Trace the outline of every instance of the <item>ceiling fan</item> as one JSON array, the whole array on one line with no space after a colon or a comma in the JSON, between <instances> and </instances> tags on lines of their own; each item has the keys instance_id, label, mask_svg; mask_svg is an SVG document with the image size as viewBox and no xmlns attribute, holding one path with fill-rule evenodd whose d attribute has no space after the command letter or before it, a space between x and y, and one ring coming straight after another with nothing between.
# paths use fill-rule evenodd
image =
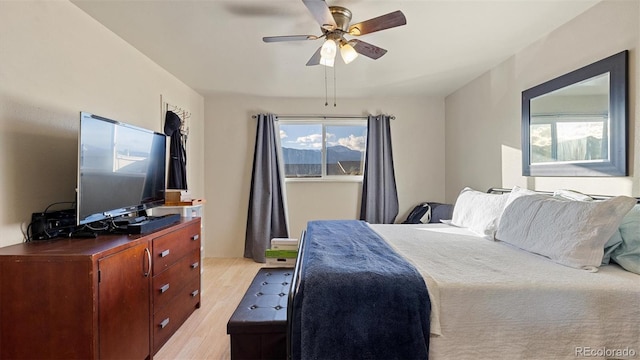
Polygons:
<instances>
[{"instance_id":1,"label":"ceiling fan","mask_svg":"<svg viewBox=\"0 0 640 360\"><path fill-rule=\"evenodd\" d=\"M263 41L267 43L275 42L326 39L322 46L315 52L306 65L311 66L320 64L332 67L339 46L344 63L349 64L360 54L375 60L384 55L387 50L357 39L346 39L344 35L359 36L407 24L403 13L399 10L349 26L352 16L350 9L339 6L328 6L324 0L301 0L321 27L322 35L296 35L263 37Z\"/></svg>"}]
</instances>

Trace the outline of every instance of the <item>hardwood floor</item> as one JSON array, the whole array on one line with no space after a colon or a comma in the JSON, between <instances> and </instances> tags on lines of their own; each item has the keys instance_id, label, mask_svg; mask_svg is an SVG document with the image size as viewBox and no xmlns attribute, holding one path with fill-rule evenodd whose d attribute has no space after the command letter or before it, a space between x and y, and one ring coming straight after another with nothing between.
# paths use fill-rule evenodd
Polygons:
<instances>
[{"instance_id":1,"label":"hardwood floor","mask_svg":"<svg viewBox=\"0 0 640 360\"><path fill-rule=\"evenodd\" d=\"M153 357L157 360L193 359L230 359L230 341L226 331L227 322L234 311L258 270L265 265L243 258L204 258L203 263L201 308L196 310L185 323Z\"/></svg>"}]
</instances>

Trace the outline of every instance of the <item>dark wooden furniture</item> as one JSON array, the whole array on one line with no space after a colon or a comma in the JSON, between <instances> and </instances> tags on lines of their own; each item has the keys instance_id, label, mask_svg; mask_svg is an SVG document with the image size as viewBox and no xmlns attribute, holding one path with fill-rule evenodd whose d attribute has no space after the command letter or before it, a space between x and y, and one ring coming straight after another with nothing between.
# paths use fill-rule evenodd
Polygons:
<instances>
[{"instance_id":1,"label":"dark wooden furniture","mask_svg":"<svg viewBox=\"0 0 640 360\"><path fill-rule=\"evenodd\" d=\"M231 346L231 360L252 359L286 359L287 355L286 335L287 329L287 305L293 269L289 268L264 268L259 270L240 303L228 322L227 327L227 332L230 336Z\"/></svg>"},{"instance_id":2,"label":"dark wooden furniture","mask_svg":"<svg viewBox=\"0 0 640 360\"><path fill-rule=\"evenodd\" d=\"M195 218L143 236L106 235L91 239L60 239L19 244L0 248L0 358L95 359L149 359L191 313L200 305L200 218ZM172 293L165 292L166 301L157 296L156 279L162 279L164 273L173 274L170 284ZM158 255L159 248L168 248L172 258ZM185 271L183 265L194 258ZM159 320L158 314L162 314L163 320Z\"/></svg>"},{"instance_id":3,"label":"dark wooden furniture","mask_svg":"<svg viewBox=\"0 0 640 360\"><path fill-rule=\"evenodd\" d=\"M156 236L152 242L152 269L153 347L153 353L157 352L171 336L184 322L195 309L200 307L200 263L201 259L200 250L200 220L196 222L168 233Z\"/></svg>"}]
</instances>

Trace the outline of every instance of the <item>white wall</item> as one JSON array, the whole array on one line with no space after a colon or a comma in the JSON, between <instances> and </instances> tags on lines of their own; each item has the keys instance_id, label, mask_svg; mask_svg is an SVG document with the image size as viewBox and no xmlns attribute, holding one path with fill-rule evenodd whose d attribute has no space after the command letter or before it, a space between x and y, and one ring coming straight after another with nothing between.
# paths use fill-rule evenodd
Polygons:
<instances>
[{"instance_id":1,"label":"white wall","mask_svg":"<svg viewBox=\"0 0 640 360\"><path fill-rule=\"evenodd\" d=\"M541 190L553 190L559 188L568 188L592 194L623 194L640 196L640 130L640 108L638 87L640 36L640 1L605 0L484 74L446 98L446 201L454 202L461 188L469 186L482 190L498 186L510 188L515 185ZM630 50L629 65L629 110L630 114L629 135L629 151L630 177L577 178L573 177L522 177L521 154L521 91L619 52L626 49Z\"/></svg>"},{"instance_id":2,"label":"white wall","mask_svg":"<svg viewBox=\"0 0 640 360\"><path fill-rule=\"evenodd\" d=\"M206 198L205 221L208 236L204 237L206 256L242 256L255 132L254 114L264 112L284 114L346 114L389 113L397 117L392 126L400 206L398 221L419 201L453 201L461 188L468 185L478 188L519 185L539 189L569 187L586 192L640 194L640 156L634 155L640 147L640 109L637 79L640 67L637 52L640 47L640 3L636 1L608 0L595 6L585 13L514 56L446 98L417 98L339 99L337 108L324 106L324 99L293 99L215 94L201 96L67 1L0 1L0 195L0 247L22 241L21 229L28 223L32 212L40 211L53 202L74 200L78 112L83 110L155 130L161 130L160 94L171 102L192 111L188 169L190 188L196 196ZM631 177L622 178L522 178L520 161L520 95L523 90L622 50L630 49L630 147ZM292 216L291 235L296 237L308 218L357 218L360 184L294 184L288 185ZM328 207L329 194L346 199L344 203Z\"/></svg>"},{"instance_id":3,"label":"white wall","mask_svg":"<svg viewBox=\"0 0 640 360\"><path fill-rule=\"evenodd\" d=\"M226 94L211 94L206 97L205 105L206 121L205 148L206 190L207 206L205 215L209 229L209 236L206 246L206 256L227 257L243 255L249 192L255 139L256 123L250 116L258 113L297 114L361 115L383 113L396 115L391 128L400 209L397 221L403 220L414 205L422 201L444 201L444 102L443 98L353 99L337 99L337 107L324 107L325 99L298 99L238 96ZM309 219L358 219L361 185L357 183L305 183L295 182L287 185L291 237L298 237Z\"/></svg>"},{"instance_id":4,"label":"white wall","mask_svg":"<svg viewBox=\"0 0 640 360\"><path fill-rule=\"evenodd\" d=\"M161 94L174 104L190 110L193 114L190 121L188 180L193 193L204 194L203 150L203 124L204 98L198 94L68 1L0 1L0 246L23 242L21 228L26 228L32 213L42 211L51 203L75 200L77 152L77 134L80 111L85 111L162 132Z\"/></svg>"},{"instance_id":5,"label":"white wall","mask_svg":"<svg viewBox=\"0 0 640 360\"><path fill-rule=\"evenodd\" d=\"M315 220L359 219L362 187L362 182L334 182L324 183L294 182L287 182L288 215L290 232L290 237L295 238L299 238L308 221ZM397 220L403 219L401 215L398 215Z\"/></svg>"}]
</instances>

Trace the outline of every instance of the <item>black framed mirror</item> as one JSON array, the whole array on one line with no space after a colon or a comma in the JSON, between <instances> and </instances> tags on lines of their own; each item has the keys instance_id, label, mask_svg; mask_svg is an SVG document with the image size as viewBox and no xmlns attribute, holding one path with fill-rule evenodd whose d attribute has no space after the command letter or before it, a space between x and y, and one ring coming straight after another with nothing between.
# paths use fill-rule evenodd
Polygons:
<instances>
[{"instance_id":1,"label":"black framed mirror","mask_svg":"<svg viewBox=\"0 0 640 360\"><path fill-rule=\"evenodd\" d=\"M619 53L534 87L522 92L522 168L523 176L627 176L628 78L627 72L628 50Z\"/></svg>"}]
</instances>

